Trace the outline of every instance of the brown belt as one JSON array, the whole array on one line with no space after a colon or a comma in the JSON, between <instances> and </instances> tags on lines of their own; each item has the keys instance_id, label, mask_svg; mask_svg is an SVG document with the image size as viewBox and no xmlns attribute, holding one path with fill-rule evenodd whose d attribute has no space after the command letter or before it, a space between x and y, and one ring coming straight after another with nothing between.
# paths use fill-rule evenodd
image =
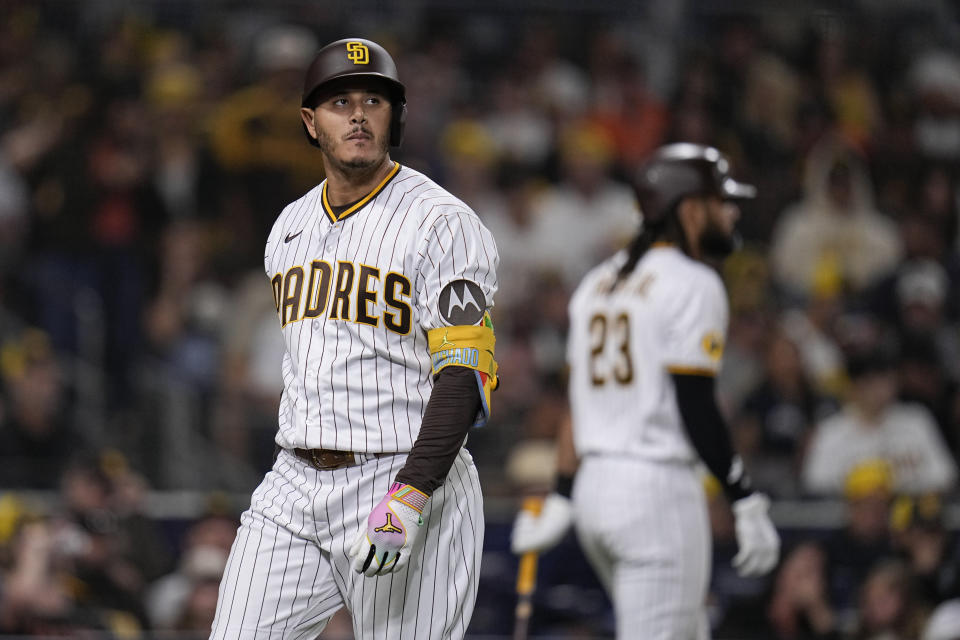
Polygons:
<instances>
[{"instance_id":1,"label":"brown belt","mask_svg":"<svg viewBox=\"0 0 960 640\"><path fill-rule=\"evenodd\" d=\"M362 463L367 459L393 455L389 453L362 453L322 449L309 449L295 448L288 450L318 470L330 470L353 466Z\"/></svg>"}]
</instances>

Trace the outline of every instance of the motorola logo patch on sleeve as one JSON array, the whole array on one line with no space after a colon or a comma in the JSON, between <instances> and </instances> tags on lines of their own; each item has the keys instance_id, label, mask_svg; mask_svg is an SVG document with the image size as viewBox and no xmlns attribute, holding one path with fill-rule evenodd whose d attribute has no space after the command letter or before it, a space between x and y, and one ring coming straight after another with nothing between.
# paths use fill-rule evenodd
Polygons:
<instances>
[{"instance_id":1,"label":"motorola logo patch on sleeve","mask_svg":"<svg viewBox=\"0 0 960 640\"><path fill-rule=\"evenodd\" d=\"M452 326L477 325L481 320L486 307L485 295L479 285L468 280L460 279L447 284L441 291L439 297L439 311L444 320Z\"/></svg>"}]
</instances>

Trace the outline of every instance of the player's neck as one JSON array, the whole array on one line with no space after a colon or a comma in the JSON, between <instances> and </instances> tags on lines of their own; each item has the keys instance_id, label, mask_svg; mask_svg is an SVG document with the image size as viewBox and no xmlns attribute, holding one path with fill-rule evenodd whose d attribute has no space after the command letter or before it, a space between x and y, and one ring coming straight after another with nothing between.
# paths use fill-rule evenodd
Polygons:
<instances>
[{"instance_id":1,"label":"player's neck","mask_svg":"<svg viewBox=\"0 0 960 640\"><path fill-rule=\"evenodd\" d=\"M332 166L331 163L325 163L327 186L327 198L331 206L340 206L360 200L367 195L385 179L395 164L387 153L381 163L368 168L352 168Z\"/></svg>"}]
</instances>

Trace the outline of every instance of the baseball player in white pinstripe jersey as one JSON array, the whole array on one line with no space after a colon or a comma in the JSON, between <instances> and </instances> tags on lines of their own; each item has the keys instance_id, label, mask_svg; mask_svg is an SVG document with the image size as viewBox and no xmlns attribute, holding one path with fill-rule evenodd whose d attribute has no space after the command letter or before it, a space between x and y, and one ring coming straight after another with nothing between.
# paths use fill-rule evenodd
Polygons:
<instances>
[{"instance_id":1,"label":"baseball player in white pinstripe jersey","mask_svg":"<svg viewBox=\"0 0 960 640\"><path fill-rule=\"evenodd\" d=\"M354 37L324 46L305 75L302 117L308 140L320 149L326 180L282 211L267 241L265 260L285 345L276 460L244 513L223 579L211 639L315 639L331 616L344 605L350 610L357 639L463 638L476 598L484 526L481 493L472 459L463 447L469 428L483 424L489 415L490 393L497 383L493 332L488 313L497 287L497 251L493 238L471 210L424 175L390 160L389 147L400 144L405 112L405 92L389 54L376 43Z\"/></svg>"},{"instance_id":2,"label":"baseball player in white pinstripe jersey","mask_svg":"<svg viewBox=\"0 0 960 640\"><path fill-rule=\"evenodd\" d=\"M723 485L734 509L739 552L733 563L745 575L763 574L773 568L779 555L779 538L767 515L768 499L751 489L714 398L714 377L720 366L729 313L722 280L707 263L721 259L734 248L734 224L739 212L732 200L753 196L754 189L730 178L727 159L714 148L682 143L661 148L640 171L636 186L644 227L629 249L610 258L587 274L571 299L568 350L572 437L568 429L561 433L557 488L546 500L540 516L518 515L511 544L516 553L544 550L557 543L573 522L585 553L614 602L618 637L657 640L691 640L709 635L703 608L709 576L710 532L701 480L696 468L700 458Z\"/></svg>"}]
</instances>

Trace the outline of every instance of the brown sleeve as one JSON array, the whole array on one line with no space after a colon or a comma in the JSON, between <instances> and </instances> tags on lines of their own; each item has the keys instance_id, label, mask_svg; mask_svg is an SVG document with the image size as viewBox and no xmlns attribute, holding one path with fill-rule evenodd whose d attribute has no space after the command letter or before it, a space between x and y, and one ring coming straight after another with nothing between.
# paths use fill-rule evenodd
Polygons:
<instances>
[{"instance_id":1,"label":"brown sleeve","mask_svg":"<svg viewBox=\"0 0 960 640\"><path fill-rule=\"evenodd\" d=\"M406 462L395 478L396 482L408 484L429 495L444 482L453 462L481 408L481 402L477 376L474 370L459 366L448 366L438 374L424 414L419 433Z\"/></svg>"}]
</instances>

